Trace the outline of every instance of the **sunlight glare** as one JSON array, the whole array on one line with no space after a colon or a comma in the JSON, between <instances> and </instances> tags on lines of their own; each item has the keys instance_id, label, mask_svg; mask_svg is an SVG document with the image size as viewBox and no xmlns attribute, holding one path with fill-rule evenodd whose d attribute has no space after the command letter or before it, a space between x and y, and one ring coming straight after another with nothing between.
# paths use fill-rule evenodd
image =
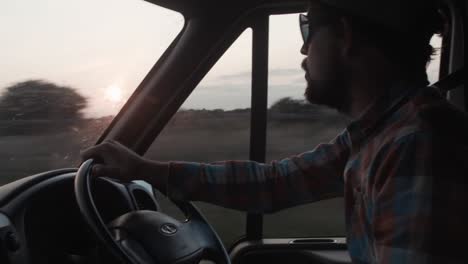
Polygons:
<instances>
[{"instance_id":1,"label":"sunlight glare","mask_svg":"<svg viewBox=\"0 0 468 264\"><path fill-rule=\"evenodd\" d=\"M106 91L106 99L112 102L116 103L121 102L123 98L122 95L122 89L119 87L115 85L112 85L108 87Z\"/></svg>"}]
</instances>

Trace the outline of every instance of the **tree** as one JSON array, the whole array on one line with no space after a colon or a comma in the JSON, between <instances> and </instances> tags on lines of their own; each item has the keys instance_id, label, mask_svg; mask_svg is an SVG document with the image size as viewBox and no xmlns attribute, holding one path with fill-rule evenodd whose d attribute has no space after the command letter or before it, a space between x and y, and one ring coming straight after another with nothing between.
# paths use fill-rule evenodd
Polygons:
<instances>
[{"instance_id":1,"label":"tree","mask_svg":"<svg viewBox=\"0 0 468 264\"><path fill-rule=\"evenodd\" d=\"M270 108L270 111L280 113L306 113L318 111L321 108L317 106L309 103L308 103L304 100L293 99L290 97L284 97L275 102Z\"/></svg>"},{"instance_id":2,"label":"tree","mask_svg":"<svg viewBox=\"0 0 468 264\"><path fill-rule=\"evenodd\" d=\"M27 80L29 81L20 82L8 87L0 98L0 119L5 120L63 120L67 119L72 120L79 120L83 119L82 111L87 105L87 99L81 95L72 88L65 86L61 86L42 80Z\"/></svg>"}]
</instances>

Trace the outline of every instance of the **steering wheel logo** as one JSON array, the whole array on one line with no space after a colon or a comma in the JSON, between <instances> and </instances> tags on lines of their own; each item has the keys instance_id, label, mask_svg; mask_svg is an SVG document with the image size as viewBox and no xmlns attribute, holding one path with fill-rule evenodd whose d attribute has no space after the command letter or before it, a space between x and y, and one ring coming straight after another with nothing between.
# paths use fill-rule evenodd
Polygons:
<instances>
[{"instance_id":1,"label":"steering wheel logo","mask_svg":"<svg viewBox=\"0 0 468 264\"><path fill-rule=\"evenodd\" d=\"M175 234L178 230L176 226L174 224L166 223L167 224L163 224L160 228L161 233L165 235L171 235Z\"/></svg>"}]
</instances>

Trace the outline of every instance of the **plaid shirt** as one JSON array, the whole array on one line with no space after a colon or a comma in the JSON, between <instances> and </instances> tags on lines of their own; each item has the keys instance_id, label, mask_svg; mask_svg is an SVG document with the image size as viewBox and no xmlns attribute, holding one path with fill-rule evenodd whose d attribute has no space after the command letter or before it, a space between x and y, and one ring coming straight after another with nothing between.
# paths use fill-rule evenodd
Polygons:
<instances>
[{"instance_id":1,"label":"plaid shirt","mask_svg":"<svg viewBox=\"0 0 468 264\"><path fill-rule=\"evenodd\" d=\"M410 85L400 85L395 89L377 100L360 118L349 125L344 131L328 144L321 144L311 151L285 159L265 164L249 161L226 161L208 164L181 162L171 162L168 193L171 198L205 201L226 207L260 213L267 213L302 204L344 195L348 249L354 263L468 263L461 259L467 256L468 234L467 180L468 170L468 118L453 107L433 88L410 89Z\"/></svg>"}]
</instances>

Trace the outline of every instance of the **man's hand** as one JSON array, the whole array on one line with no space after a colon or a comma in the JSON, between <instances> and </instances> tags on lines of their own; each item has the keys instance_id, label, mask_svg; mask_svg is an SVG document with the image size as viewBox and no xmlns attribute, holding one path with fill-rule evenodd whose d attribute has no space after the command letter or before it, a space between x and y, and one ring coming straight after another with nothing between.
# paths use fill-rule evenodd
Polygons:
<instances>
[{"instance_id":1,"label":"man's hand","mask_svg":"<svg viewBox=\"0 0 468 264\"><path fill-rule=\"evenodd\" d=\"M93 159L98 163L92 167L92 176L105 176L115 178L123 181L142 180L148 178L143 174L148 173L149 165L150 162L135 153L121 144L115 141L110 140L104 142L101 144L85 150L81 153L82 160Z\"/></svg>"}]
</instances>

